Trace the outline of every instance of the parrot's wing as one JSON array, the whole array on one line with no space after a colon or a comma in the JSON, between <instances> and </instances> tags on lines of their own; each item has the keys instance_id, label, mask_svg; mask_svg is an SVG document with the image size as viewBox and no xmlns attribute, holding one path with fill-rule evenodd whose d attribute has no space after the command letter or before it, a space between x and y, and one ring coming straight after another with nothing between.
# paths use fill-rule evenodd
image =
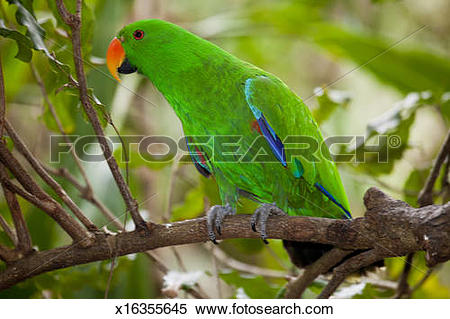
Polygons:
<instances>
[{"instance_id":1,"label":"parrot's wing","mask_svg":"<svg viewBox=\"0 0 450 319\"><path fill-rule=\"evenodd\" d=\"M301 178L312 188L316 189L338 206L351 219L348 209L348 202L336 168L330 159L328 148L323 155L324 148L322 148L323 138L318 127L309 110L299 98L282 82L274 77L262 75L246 79L244 91L246 101L254 116L259 127L259 131L265 138L275 156L282 165L291 171L294 177ZM308 148L304 148L306 143Z\"/></svg>"},{"instance_id":2,"label":"parrot's wing","mask_svg":"<svg viewBox=\"0 0 450 319\"><path fill-rule=\"evenodd\" d=\"M304 105L299 98L292 93L289 88L280 81L266 76L257 76L246 80L244 91L246 101L253 114L258 125L260 133L264 136L276 158L279 160L281 165L290 169L293 175L298 178L303 177L312 187L316 181L316 168L313 160L307 161L308 157L312 157L317 152L318 148L314 149L310 148L302 151L302 156L295 156L290 151L294 149L298 150L302 149L302 142L299 137L308 139L316 143L317 139L315 139L318 129L314 121L308 121L311 117L309 110ZM321 139L321 135L316 137ZM307 154L309 150L312 154Z\"/></svg>"}]
</instances>

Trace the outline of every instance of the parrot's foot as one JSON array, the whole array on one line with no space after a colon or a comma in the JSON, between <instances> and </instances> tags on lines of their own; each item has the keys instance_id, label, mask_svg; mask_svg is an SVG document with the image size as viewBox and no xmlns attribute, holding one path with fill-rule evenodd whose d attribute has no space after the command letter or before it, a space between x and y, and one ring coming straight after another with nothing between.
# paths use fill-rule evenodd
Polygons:
<instances>
[{"instance_id":1,"label":"parrot's foot","mask_svg":"<svg viewBox=\"0 0 450 319\"><path fill-rule=\"evenodd\" d=\"M230 205L222 206L217 205L210 208L206 215L207 217L207 227L209 239L215 244L217 244L216 237L214 231L214 227L220 236L221 234L222 226L224 218L228 215L234 215L235 211Z\"/></svg>"},{"instance_id":2,"label":"parrot's foot","mask_svg":"<svg viewBox=\"0 0 450 319\"><path fill-rule=\"evenodd\" d=\"M266 230L266 223L269 216L277 216L286 215L286 213L279 208L274 204L269 204L265 203L255 210L255 211L251 218L251 226L253 231L257 232L256 226L258 223L261 238L265 244L268 244Z\"/></svg>"}]
</instances>

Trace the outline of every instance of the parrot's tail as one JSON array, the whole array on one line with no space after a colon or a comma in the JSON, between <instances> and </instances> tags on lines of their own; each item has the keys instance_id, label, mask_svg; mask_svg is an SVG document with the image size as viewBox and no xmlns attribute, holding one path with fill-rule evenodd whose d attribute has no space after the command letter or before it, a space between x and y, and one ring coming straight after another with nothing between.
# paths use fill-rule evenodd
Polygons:
<instances>
[{"instance_id":1,"label":"parrot's tail","mask_svg":"<svg viewBox=\"0 0 450 319\"><path fill-rule=\"evenodd\" d=\"M299 242L283 240L283 245L287 252L293 264L300 268L304 268L313 263L317 260L327 252L331 250L334 246L325 244L305 242ZM359 273L364 273L375 268L384 266L384 260L382 260L360 270ZM332 271L334 267L338 266L340 264L344 261L362 252L363 251L356 251L351 254L345 257L342 261L328 271Z\"/></svg>"}]
</instances>

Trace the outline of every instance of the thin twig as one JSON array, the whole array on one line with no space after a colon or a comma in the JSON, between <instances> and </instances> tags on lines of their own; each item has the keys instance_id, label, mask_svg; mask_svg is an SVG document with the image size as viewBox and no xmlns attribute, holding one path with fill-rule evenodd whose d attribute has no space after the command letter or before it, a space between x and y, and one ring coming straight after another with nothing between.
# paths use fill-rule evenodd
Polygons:
<instances>
[{"instance_id":1,"label":"thin twig","mask_svg":"<svg viewBox=\"0 0 450 319\"><path fill-rule=\"evenodd\" d=\"M446 138L439 152L435 162L427 179L424 186L420 192L417 201L420 207L422 207L433 204L433 190L436 180L438 177L442 166L446 158L449 157L450 159L450 129ZM407 257L398 286L395 298L402 298L403 295L408 295L411 293L408 281L409 274L411 270L411 264L413 261L414 253L410 253Z\"/></svg>"},{"instance_id":2,"label":"thin twig","mask_svg":"<svg viewBox=\"0 0 450 319\"><path fill-rule=\"evenodd\" d=\"M281 267L287 271L288 271L292 272L292 268L287 262L280 258L280 257L274 250L270 245L266 245L266 249L268 252L272 257Z\"/></svg>"},{"instance_id":3,"label":"thin twig","mask_svg":"<svg viewBox=\"0 0 450 319\"><path fill-rule=\"evenodd\" d=\"M450 153L450 129L442 145L434 164L425 184L419 195L418 202L421 207L428 205L433 205L433 190L436 180L438 177L442 166L445 160Z\"/></svg>"},{"instance_id":4,"label":"thin twig","mask_svg":"<svg viewBox=\"0 0 450 319\"><path fill-rule=\"evenodd\" d=\"M8 120L5 120L6 129L10 137L13 141L14 145L17 149L24 157L30 164L36 172L55 192L87 229L95 231L99 229L85 216L81 210L71 198L67 194L60 184L51 177L40 162L31 152L11 125Z\"/></svg>"},{"instance_id":5,"label":"thin twig","mask_svg":"<svg viewBox=\"0 0 450 319\"><path fill-rule=\"evenodd\" d=\"M113 213L101 202L93 192L89 191L90 189L86 186L81 185L73 175L65 168L58 168L58 169L47 166L44 166L47 172L55 176L58 176L64 178L72 184L80 193L81 197L92 203L93 205L97 207L102 214L107 218L109 222L113 223L117 229L123 229L123 225Z\"/></svg>"},{"instance_id":6,"label":"thin twig","mask_svg":"<svg viewBox=\"0 0 450 319\"><path fill-rule=\"evenodd\" d=\"M294 299L300 298L306 289L318 276L327 272L335 265L341 261L345 256L349 255L353 251L347 250L343 250L338 248L334 248L319 258L317 261L305 268L304 272L296 278L294 280L290 281L286 288L285 298Z\"/></svg>"},{"instance_id":7,"label":"thin twig","mask_svg":"<svg viewBox=\"0 0 450 319\"><path fill-rule=\"evenodd\" d=\"M24 169L21 165L8 149L4 143L0 141L0 160L12 173L29 194L28 198L23 197L28 200L35 198L34 204L44 211L58 223L74 240L87 247L93 243L93 235L84 228L69 214L65 211L63 207L42 189ZM8 184L12 184L8 179L4 179L1 181L7 185L10 190L21 196L22 195L9 187Z\"/></svg>"},{"instance_id":8,"label":"thin twig","mask_svg":"<svg viewBox=\"0 0 450 319\"><path fill-rule=\"evenodd\" d=\"M109 222L113 224L117 229L122 230L125 228L124 224L120 222L119 218L114 215L95 195L93 192L86 192L86 187L80 184L74 176L70 174L68 170L64 168L55 169L51 167L44 167L50 174L64 178L70 182L80 193L82 197L89 201L98 208L101 213L107 218ZM167 273L169 269L160 258L157 254L151 251L143 252L149 259L153 261L156 267L163 273ZM198 291L192 288L185 291L190 294L196 298L207 298L207 294L202 291L200 287L197 287ZM177 251L173 248L177 258L177 260L181 261L181 257L178 255ZM181 262L180 267L186 271L185 265Z\"/></svg>"},{"instance_id":9,"label":"thin twig","mask_svg":"<svg viewBox=\"0 0 450 319\"><path fill-rule=\"evenodd\" d=\"M76 16L70 13L65 6L62 0L56 0L57 8L63 20L71 29L71 33L74 61L78 84L79 95L81 103L96 134L99 142L103 149L103 154L126 205L127 209L131 214L134 222L137 228L143 230L147 230L148 226L140 214L138 208L137 202L133 197L128 186L121 173L118 165L113 155L96 112L90 100L87 85L82 57L81 42L81 0L77 0L77 9Z\"/></svg>"},{"instance_id":10,"label":"thin twig","mask_svg":"<svg viewBox=\"0 0 450 319\"><path fill-rule=\"evenodd\" d=\"M450 201L450 175L449 177L450 169L450 154L448 154L444 170L444 172L441 189L441 194L443 203Z\"/></svg>"},{"instance_id":11,"label":"thin twig","mask_svg":"<svg viewBox=\"0 0 450 319\"><path fill-rule=\"evenodd\" d=\"M57 125L58 129L63 136L65 143L71 144L72 142L65 131L62 123L59 117L53 104L49 98L48 93L42 80L39 74L33 64L34 63L30 63L30 65L33 75L41 90L44 99ZM91 184L88 178L85 170L81 163L81 162L77 155L74 147L71 147L70 150L75 163L77 166L81 174L86 185L86 193L92 193L93 189Z\"/></svg>"},{"instance_id":12,"label":"thin twig","mask_svg":"<svg viewBox=\"0 0 450 319\"><path fill-rule=\"evenodd\" d=\"M225 253L220 249L213 249L212 251L214 255L220 262L229 267L238 271L247 273L261 276L271 278L282 278L286 279L288 277L284 271L280 271L271 269L264 268L249 264L239 261L231 257Z\"/></svg>"},{"instance_id":13,"label":"thin twig","mask_svg":"<svg viewBox=\"0 0 450 319\"><path fill-rule=\"evenodd\" d=\"M318 298L319 299L329 298L336 290L349 274L353 273L358 270L365 267L370 265L383 258L383 257L380 253L373 249L372 250L366 251L351 258L345 261L340 265L333 270L333 276L332 278L319 295Z\"/></svg>"},{"instance_id":14,"label":"thin twig","mask_svg":"<svg viewBox=\"0 0 450 319\"><path fill-rule=\"evenodd\" d=\"M89 196L85 195L86 193L86 188L79 183L74 176L70 174L67 169L63 168L55 169L50 167L46 167L46 170L53 175L62 177L69 181L80 193L82 197L89 201L98 208L101 213L107 218L109 222L113 224L117 229L121 230L125 227L116 216L96 197L94 193L90 194ZM163 262L155 253L151 252L146 252L146 254L156 265L161 272L167 273L169 269Z\"/></svg>"},{"instance_id":15,"label":"thin twig","mask_svg":"<svg viewBox=\"0 0 450 319\"><path fill-rule=\"evenodd\" d=\"M1 57L1 53L0 56L0 139L3 139L4 128L4 124L6 111L6 99L4 82L2 64Z\"/></svg>"},{"instance_id":16,"label":"thin twig","mask_svg":"<svg viewBox=\"0 0 450 319\"><path fill-rule=\"evenodd\" d=\"M2 215L0 213L0 226L4 231L8 237L15 246L17 246L18 242L17 236L14 230L9 226L8 222L4 219Z\"/></svg>"},{"instance_id":17,"label":"thin twig","mask_svg":"<svg viewBox=\"0 0 450 319\"><path fill-rule=\"evenodd\" d=\"M407 257L404 266L398 285L396 294L394 298L398 299L403 297L404 295L409 293L410 289L408 282L408 278L411 271L412 262L413 262L414 253L411 253L407 255Z\"/></svg>"},{"instance_id":18,"label":"thin twig","mask_svg":"<svg viewBox=\"0 0 450 319\"><path fill-rule=\"evenodd\" d=\"M31 236L24 218L18 201L14 193L12 192L2 183L2 186L7 205L10 211L16 231L17 240L16 249L25 254L29 253L32 249L32 245ZM4 166L0 164L0 176L1 180L8 179L8 175L6 170Z\"/></svg>"},{"instance_id":19,"label":"thin twig","mask_svg":"<svg viewBox=\"0 0 450 319\"><path fill-rule=\"evenodd\" d=\"M108 297L109 292L115 266L116 258L117 257L113 257L111 260L111 264L109 273L107 281L105 290L104 299L107 299Z\"/></svg>"},{"instance_id":20,"label":"thin twig","mask_svg":"<svg viewBox=\"0 0 450 319\"><path fill-rule=\"evenodd\" d=\"M216 283L216 287L218 295L218 298L221 299L223 298L222 287L221 281L219 275L219 270L218 259L217 259L215 254L213 253L212 252L212 257L213 275L214 276ZM214 251L216 247L212 247L211 251Z\"/></svg>"},{"instance_id":21,"label":"thin twig","mask_svg":"<svg viewBox=\"0 0 450 319\"><path fill-rule=\"evenodd\" d=\"M198 299L206 299L209 297L207 296L206 296L202 293L200 291L193 289L195 288L189 287L184 289L186 290L185 291L190 294L195 298Z\"/></svg>"},{"instance_id":22,"label":"thin twig","mask_svg":"<svg viewBox=\"0 0 450 319\"><path fill-rule=\"evenodd\" d=\"M426 281L432 274L434 270L434 268L429 268L426 273L417 284L412 287L409 291L408 296L408 298L410 298L414 292L418 290Z\"/></svg>"}]
</instances>

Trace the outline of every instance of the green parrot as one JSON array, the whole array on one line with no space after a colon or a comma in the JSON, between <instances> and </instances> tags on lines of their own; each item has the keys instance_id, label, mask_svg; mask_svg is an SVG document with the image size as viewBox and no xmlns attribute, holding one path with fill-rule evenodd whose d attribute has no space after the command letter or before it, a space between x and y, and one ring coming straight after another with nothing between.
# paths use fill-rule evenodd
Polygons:
<instances>
[{"instance_id":1,"label":"green parrot","mask_svg":"<svg viewBox=\"0 0 450 319\"><path fill-rule=\"evenodd\" d=\"M261 238L266 242L266 221L269 215L282 214L335 218L351 218L348 201L338 172L327 147L323 147L323 137L307 106L277 77L228 53L216 45L166 21L151 19L134 22L124 27L112 41L107 51L107 65L112 75L119 81L118 73L128 74L136 71L147 77L165 97L182 123L188 150L196 168L205 177L213 176L218 184L222 205L213 206L207 213L208 237L216 244L215 230L220 235L224 217L236 213L239 197L247 197L261 204L251 218L251 228L260 230ZM295 265L303 267L313 262L332 247L321 244L284 241L284 245Z\"/></svg>"}]
</instances>

